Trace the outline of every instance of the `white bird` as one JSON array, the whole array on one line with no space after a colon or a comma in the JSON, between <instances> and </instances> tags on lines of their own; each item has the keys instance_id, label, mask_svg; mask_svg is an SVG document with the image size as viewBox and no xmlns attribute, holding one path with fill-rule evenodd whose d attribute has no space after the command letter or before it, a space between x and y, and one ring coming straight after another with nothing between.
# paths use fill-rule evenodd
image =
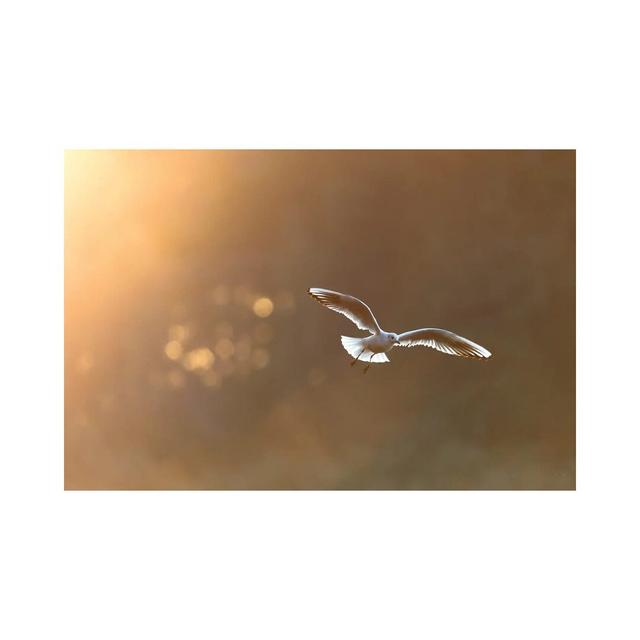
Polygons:
<instances>
[{"instance_id":1,"label":"white bird","mask_svg":"<svg viewBox=\"0 0 640 640\"><path fill-rule=\"evenodd\" d=\"M424 328L397 334L382 330L368 305L352 296L321 288L310 288L308 292L313 298L328 308L344 315L363 331L368 331L373 335L362 338L341 336L341 341L344 348L355 359L351 362L352 366L361 358L368 363L363 372L366 373L372 363L385 363L390 361L386 355L394 346L411 347L422 345L430 347L447 354L476 359L489 359L492 354L485 348L465 338L443 329L435 328Z\"/></svg>"}]
</instances>

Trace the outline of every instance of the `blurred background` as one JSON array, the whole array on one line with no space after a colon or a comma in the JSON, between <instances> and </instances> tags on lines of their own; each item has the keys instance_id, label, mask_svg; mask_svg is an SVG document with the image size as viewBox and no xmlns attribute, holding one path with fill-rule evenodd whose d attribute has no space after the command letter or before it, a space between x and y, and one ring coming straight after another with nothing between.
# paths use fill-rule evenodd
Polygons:
<instances>
[{"instance_id":1,"label":"blurred background","mask_svg":"<svg viewBox=\"0 0 640 640\"><path fill-rule=\"evenodd\" d=\"M70 151L65 154L65 488L70 489L575 489L575 152L567 151ZM390 364L373 365L366 376L342 348L338 336L365 336L347 319L319 305L305 293L313 285L359 296L370 305L383 328L396 332L430 326L447 328L488 348L495 355L486 363L457 358L425 348L393 349Z\"/></svg>"}]
</instances>

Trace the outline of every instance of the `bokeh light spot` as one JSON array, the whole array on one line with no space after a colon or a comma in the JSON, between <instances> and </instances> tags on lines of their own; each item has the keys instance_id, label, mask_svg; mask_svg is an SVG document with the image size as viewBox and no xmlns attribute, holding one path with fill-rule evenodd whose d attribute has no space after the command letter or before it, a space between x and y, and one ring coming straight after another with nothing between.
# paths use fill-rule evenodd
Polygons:
<instances>
[{"instance_id":1,"label":"bokeh light spot","mask_svg":"<svg viewBox=\"0 0 640 640\"><path fill-rule=\"evenodd\" d=\"M216 353L221 359L226 360L230 358L234 354L235 348L233 342L227 338L223 338L216 343L215 350Z\"/></svg>"},{"instance_id":2,"label":"bokeh light spot","mask_svg":"<svg viewBox=\"0 0 640 640\"><path fill-rule=\"evenodd\" d=\"M216 387L220 386L222 379L219 373L213 370L208 370L202 377L202 382L205 386L210 387Z\"/></svg>"},{"instance_id":3,"label":"bokeh light spot","mask_svg":"<svg viewBox=\"0 0 640 640\"><path fill-rule=\"evenodd\" d=\"M172 325L169 330L169 336L171 341L175 341L180 342L186 340L189 334L188 328L184 325Z\"/></svg>"},{"instance_id":4,"label":"bokeh light spot","mask_svg":"<svg viewBox=\"0 0 640 640\"><path fill-rule=\"evenodd\" d=\"M199 369L205 370L210 369L215 359L214 353L209 349L205 347L195 349L188 352L183 359L183 365L187 370L192 371Z\"/></svg>"},{"instance_id":5,"label":"bokeh light spot","mask_svg":"<svg viewBox=\"0 0 640 640\"><path fill-rule=\"evenodd\" d=\"M166 345L164 350L167 357L172 360L178 360L182 355L183 351L182 346L180 342L176 340L170 340Z\"/></svg>"},{"instance_id":6,"label":"bokeh light spot","mask_svg":"<svg viewBox=\"0 0 640 640\"><path fill-rule=\"evenodd\" d=\"M252 357L252 363L255 369L263 369L269 364L270 358L269 352L265 349L259 348L253 352Z\"/></svg>"},{"instance_id":7,"label":"bokeh light spot","mask_svg":"<svg viewBox=\"0 0 640 640\"><path fill-rule=\"evenodd\" d=\"M260 298L256 299L253 305L253 310L255 314L259 317L264 318L268 317L273 313L274 305L270 298L264 297Z\"/></svg>"}]
</instances>

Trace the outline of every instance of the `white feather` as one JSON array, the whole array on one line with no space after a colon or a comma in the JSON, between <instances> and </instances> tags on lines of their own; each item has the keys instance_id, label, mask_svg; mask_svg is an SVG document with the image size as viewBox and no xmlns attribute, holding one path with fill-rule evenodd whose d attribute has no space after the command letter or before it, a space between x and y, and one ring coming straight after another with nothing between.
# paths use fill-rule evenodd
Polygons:
<instances>
[{"instance_id":1,"label":"white feather","mask_svg":"<svg viewBox=\"0 0 640 640\"><path fill-rule=\"evenodd\" d=\"M366 347L363 343L365 339L343 336L341 336L341 342L346 351L354 358L359 358L362 362L381 363L390 362L385 353L375 353Z\"/></svg>"},{"instance_id":2,"label":"white feather","mask_svg":"<svg viewBox=\"0 0 640 640\"><path fill-rule=\"evenodd\" d=\"M359 329L368 331L375 335L380 333L381 329L370 308L362 301L352 296L325 289L317 288L311 288L307 291L313 298L328 308L344 315L352 321Z\"/></svg>"},{"instance_id":3,"label":"white feather","mask_svg":"<svg viewBox=\"0 0 640 640\"><path fill-rule=\"evenodd\" d=\"M425 328L406 332L399 335L399 346L408 347L421 346L427 346L448 354L469 358L484 359L490 358L492 354L487 349L465 338L443 329L431 328Z\"/></svg>"}]
</instances>

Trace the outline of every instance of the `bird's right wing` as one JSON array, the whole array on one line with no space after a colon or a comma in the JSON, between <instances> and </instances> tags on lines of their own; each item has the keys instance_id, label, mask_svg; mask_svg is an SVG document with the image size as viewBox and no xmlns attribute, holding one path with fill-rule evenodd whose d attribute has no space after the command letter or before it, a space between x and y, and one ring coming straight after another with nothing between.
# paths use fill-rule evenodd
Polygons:
<instances>
[{"instance_id":1,"label":"bird's right wing","mask_svg":"<svg viewBox=\"0 0 640 640\"><path fill-rule=\"evenodd\" d=\"M328 308L342 314L354 322L359 329L368 331L374 335L382 332L370 308L362 301L352 296L320 288L311 288L307 291L313 298Z\"/></svg>"},{"instance_id":2,"label":"bird's right wing","mask_svg":"<svg viewBox=\"0 0 640 640\"><path fill-rule=\"evenodd\" d=\"M492 354L485 348L465 338L443 329L431 328L425 328L406 332L399 335L399 346L408 347L421 346L427 346L448 354L469 358L484 359L490 358Z\"/></svg>"}]
</instances>

